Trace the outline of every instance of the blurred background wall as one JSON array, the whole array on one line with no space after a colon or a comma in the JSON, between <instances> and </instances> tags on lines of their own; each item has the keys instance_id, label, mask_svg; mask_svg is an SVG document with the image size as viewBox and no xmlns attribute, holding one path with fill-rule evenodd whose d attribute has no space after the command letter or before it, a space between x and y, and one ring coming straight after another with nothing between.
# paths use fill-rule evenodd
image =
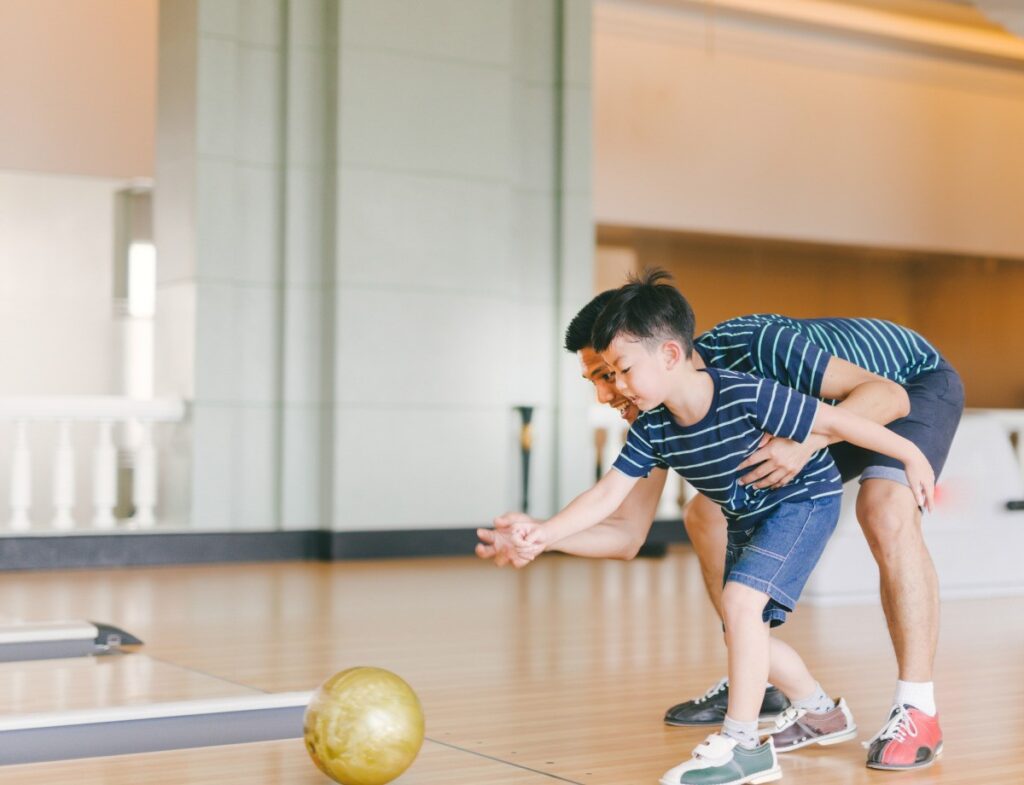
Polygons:
<instances>
[{"instance_id":1,"label":"blurred background wall","mask_svg":"<svg viewBox=\"0 0 1024 785\"><path fill-rule=\"evenodd\" d=\"M519 405L535 406L531 508L542 515L586 486L592 463L588 388L559 344L564 326L586 299L644 265L667 266L695 305L701 327L746 312L885 317L913 326L935 342L964 372L970 406L1024 407L1023 326L1024 266L1024 45L966 4L929 0L718 0L0 0L0 395L125 394L119 193L151 189L157 273L152 389L188 400L190 416L162 439L161 522L205 530L331 529L350 532L475 526L519 502ZM37 453L37 503L45 508L49 445ZM11 472L0 452L0 500Z\"/></svg>"}]
</instances>

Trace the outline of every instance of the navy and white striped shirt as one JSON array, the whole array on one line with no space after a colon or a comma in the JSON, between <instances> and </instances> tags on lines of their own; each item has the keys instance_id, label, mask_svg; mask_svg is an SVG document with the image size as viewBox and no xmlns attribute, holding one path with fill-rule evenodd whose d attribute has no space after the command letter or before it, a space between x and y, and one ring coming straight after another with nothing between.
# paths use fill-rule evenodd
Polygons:
<instances>
[{"instance_id":1,"label":"navy and white striped shirt","mask_svg":"<svg viewBox=\"0 0 1024 785\"><path fill-rule=\"evenodd\" d=\"M922 373L933 370L943 361L939 352L921 336L908 328L880 319L850 318L795 319L773 314L759 314L735 318L719 324L695 340L695 348L708 366L752 374L779 382L814 397L819 397L824 372L830 358L836 356L883 377L902 384Z\"/></svg>"},{"instance_id":2,"label":"navy and white striped shirt","mask_svg":"<svg viewBox=\"0 0 1024 785\"><path fill-rule=\"evenodd\" d=\"M748 528L756 524L763 514L785 501L801 501L842 493L842 482L828 449L818 450L789 484L777 489L759 489L737 483L750 469L737 470L738 465L757 448L763 432L801 442L811 433L818 404L816 399L773 381L739 373L707 368L715 387L709 412L699 422L688 426L679 425L664 405L640 414L632 426L614 468L631 477L645 477L654 468L671 468L688 480L697 490L720 505L732 528Z\"/></svg>"}]
</instances>

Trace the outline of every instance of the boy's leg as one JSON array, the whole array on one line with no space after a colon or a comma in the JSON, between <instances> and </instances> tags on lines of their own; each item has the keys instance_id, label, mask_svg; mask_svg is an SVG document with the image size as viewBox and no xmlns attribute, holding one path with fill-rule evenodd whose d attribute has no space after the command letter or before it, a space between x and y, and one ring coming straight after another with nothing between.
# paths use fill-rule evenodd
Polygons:
<instances>
[{"instance_id":1,"label":"boy's leg","mask_svg":"<svg viewBox=\"0 0 1024 785\"><path fill-rule=\"evenodd\" d=\"M791 699L804 697L813 693L817 687L817 682L798 653L785 642L773 637L770 641L770 654L769 661L770 665L769 678Z\"/></svg>"},{"instance_id":2,"label":"boy's leg","mask_svg":"<svg viewBox=\"0 0 1024 785\"><path fill-rule=\"evenodd\" d=\"M729 712L726 716L722 732L711 735L695 749L692 757L667 772L661 779L662 785L705 785L709 783L757 784L771 782L782 776L771 741L760 743L757 725L760 706L769 666L769 642L768 627L764 620L765 609L769 601L768 595L749 586L730 581L722 592L722 605L729 656Z\"/></svg>"},{"instance_id":3,"label":"boy's leg","mask_svg":"<svg viewBox=\"0 0 1024 785\"><path fill-rule=\"evenodd\" d=\"M857 730L852 715L843 699L834 700L825 694L798 653L791 647L776 638L770 640L770 677L791 700L793 704L776 719L775 726L771 733L775 748L779 752L786 752L812 745L826 746L855 738Z\"/></svg>"},{"instance_id":4,"label":"boy's leg","mask_svg":"<svg viewBox=\"0 0 1024 785\"><path fill-rule=\"evenodd\" d=\"M721 604L727 536L727 524L719 506L699 493L686 504L683 512L684 522L688 537L697 556L708 597L721 620L722 616ZM664 719L666 724L677 726L716 726L723 722L727 706L729 690L727 680L723 679L706 691L704 695L672 706L667 710ZM774 686L768 685L762 694L760 715L763 719L775 717L790 705L785 696Z\"/></svg>"},{"instance_id":5,"label":"boy's leg","mask_svg":"<svg viewBox=\"0 0 1024 785\"><path fill-rule=\"evenodd\" d=\"M767 594L740 583L730 581L724 588L722 602L728 652L730 686L727 717L742 723L757 723L764 691L769 672L769 629L761 616L770 598Z\"/></svg>"}]
</instances>

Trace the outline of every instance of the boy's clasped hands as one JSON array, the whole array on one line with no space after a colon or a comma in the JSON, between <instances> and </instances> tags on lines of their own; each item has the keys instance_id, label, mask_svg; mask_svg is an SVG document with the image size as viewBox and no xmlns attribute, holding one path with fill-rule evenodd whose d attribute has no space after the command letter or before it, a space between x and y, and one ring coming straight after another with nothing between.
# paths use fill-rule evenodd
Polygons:
<instances>
[{"instance_id":1,"label":"boy's clasped hands","mask_svg":"<svg viewBox=\"0 0 1024 785\"><path fill-rule=\"evenodd\" d=\"M543 523L522 512L508 512L494 519L494 546L498 552L513 553L510 562L516 569L526 566L545 550L547 543Z\"/></svg>"}]
</instances>

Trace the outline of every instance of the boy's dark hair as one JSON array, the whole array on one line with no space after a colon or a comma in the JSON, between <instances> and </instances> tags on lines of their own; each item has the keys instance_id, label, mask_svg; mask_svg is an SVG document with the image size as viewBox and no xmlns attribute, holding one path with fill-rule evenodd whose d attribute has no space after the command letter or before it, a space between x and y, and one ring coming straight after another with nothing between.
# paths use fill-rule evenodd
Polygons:
<instances>
[{"instance_id":1,"label":"boy's dark hair","mask_svg":"<svg viewBox=\"0 0 1024 785\"><path fill-rule=\"evenodd\" d=\"M591 343L596 352L604 351L617 335L623 334L645 341L676 339L682 344L688 358L692 355L695 321L694 312L685 297L669 281L672 277L664 270L652 269L637 275L631 275L628 283L613 293L594 324Z\"/></svg>"},{"instance_id":2,"label":"boy's dark hair","mask_svg":"<svg viewBox=\"0 0 1024 785\"><path fill-rule=\"evenodd\" d=\"M574 354L582 349L592 346L592 334L595 323L608 302L615 294L617 290L609 290L599 294L583 307L571 321L566 329L564 347L566 351Z\"/></svg>"}]
</instances>

